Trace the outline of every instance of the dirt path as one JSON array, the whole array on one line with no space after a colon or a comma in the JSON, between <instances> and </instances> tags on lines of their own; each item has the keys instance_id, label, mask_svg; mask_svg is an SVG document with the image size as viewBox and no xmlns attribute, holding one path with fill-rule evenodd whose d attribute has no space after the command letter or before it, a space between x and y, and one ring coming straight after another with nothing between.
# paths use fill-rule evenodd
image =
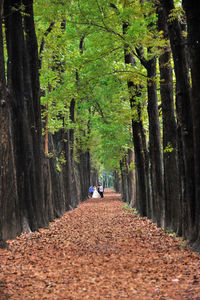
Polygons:
<instances>
[{"instance_id":1,"label":"dirt path","mask_svg":"<svg viewBox=\"0 0 200 300\"><path fill-rule=\"evenodd\" d=\"M122 208L123 204L118 196L108 189L104 199L89 199L73 211L68 212L61 218L50 224L50 229L41 229L39 233L25 234L13 241L9 242L10 251L0 249L0 299L15 299L19 300L40 299L56 300L71 299L88 299L92 300L103 299L128 299L147 300L158 299L167 300L200 299L200 256L180 246L181 241L170 236L161 229L157 229L155 225L145 218L140 218L134 214Z\"/></svg>"}]
</instances>

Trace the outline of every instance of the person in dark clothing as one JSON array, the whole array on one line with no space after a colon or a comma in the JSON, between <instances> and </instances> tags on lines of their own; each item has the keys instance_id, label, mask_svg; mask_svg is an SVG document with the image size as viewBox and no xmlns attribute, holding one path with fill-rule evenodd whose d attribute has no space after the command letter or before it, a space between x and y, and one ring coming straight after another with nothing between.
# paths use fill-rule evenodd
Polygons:
<instances>
[{"instance_id":1,"label":"person in dark clothing","mask_svg":"<svg viewBox=\"0 0 200 300\"><path fill-rule=\"evenodd\" d=\"M90 186L89 189L89 196L92 197L93 195L94 190L93 186Z\"/></svg>"}]
</instances>

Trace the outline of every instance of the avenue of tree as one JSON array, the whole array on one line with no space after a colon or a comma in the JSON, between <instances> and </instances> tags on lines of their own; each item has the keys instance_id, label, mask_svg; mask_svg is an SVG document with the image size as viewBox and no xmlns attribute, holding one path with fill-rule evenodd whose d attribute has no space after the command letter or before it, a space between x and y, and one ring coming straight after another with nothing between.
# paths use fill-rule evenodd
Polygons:
<instances>
[{"instance_id":1,"label":"avenue of tree","mask_svg":"<svg viewBox=\"0 0 200 300\"><path fill-rule=\"evenodd\" d=\"M46 227L54 218L59 217L66 211L74 208L88 196L88 187L98 183L101 174L113 173L115 190L122 193L123 201L136 208L141 216L146 216L158 225L183 237L191 244L194 250L200 249L200 75L200 28L199 21L200 7L195 0L85 0L0 0L0 209L0 246L5 246L6 239L12 238L24 231L34 231L41 227Z\"/></svg>"}]
</instances>

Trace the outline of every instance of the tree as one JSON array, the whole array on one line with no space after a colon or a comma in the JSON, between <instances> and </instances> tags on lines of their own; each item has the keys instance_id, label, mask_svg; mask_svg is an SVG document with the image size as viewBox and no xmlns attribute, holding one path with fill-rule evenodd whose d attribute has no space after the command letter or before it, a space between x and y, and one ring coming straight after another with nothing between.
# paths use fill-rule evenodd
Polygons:
<instances>
[{"instance_id":1,"label":"tree","mask_svg":"<svg viewBox=\"0 0 200 300\"><path fill-rule=\"evenodd\" d=\"M11 106L11 118L13 129L13 138L14 158L16 166L17 194L18 193L21 227L26 222L33 230L41 226L45 226L46 222L44 215L44 200L42 188L42 174L41 170L42 166L41 155L41 125L39 90L37 47L37 42L34 30L33 12L32 5L32 1L24 1L23 5L14 0L4 3L5 24L7 45L8 59L7 75L8 79L8 88L10 96Z\"/></svg>"},{"instance_id":2,"label":"tree","mask_svg":"<svg viewBox=\"0 0 200 300\"><path fill-rule=\"evenodd\" d=\"M177 232L180 229L179 224L179 215L181 215L180 206L180 198L179 175L178 162L177 143L176 124L174 108L173 81L173 73L171 61L171 49L168 43L168 35L167 22L164 16L162 7L158 7L158 29L163 32L163 35L166 40L166 46L161 49L161 54L159 58L160 78L160 90L162 110L163 136L163 149L164 171L164 178L165 200L165 227L171 229Z\"/></svg>"},{"instance_id":3,"label":"tree","mask_svg":"<svg viewBox=\"0 0 200 300\"><path fill-rule=\"evenodd\" d=\"M16 172L13 149L13 142L12 125L10 124L11 114L9 97L6 88L6 82L5 67L3 41L2 21L3 5L3 0L0 3L0 141L1 139L0 148L0 162L1 166L0 171L0 233L0 248L8 245L2 240L6 240L9 237L13 237L20 232L19 223L19 213L17 205L18 201L17 189L16 182Z\"/></svg>"},{"instance_id":4,"label":"tree","mask_svg":"<svg viewBox=\"0 0 200 300\"><path fill-rule=\"evenodd\" d=\"M187 29L188 35L187 39L190 56L191 65L192 87L191 105L192 109L193 132L194 142L194 167L195 179L193 183L195 186L195 202L194 200L190 202L191 207L190 208L192 220L191 222L192 224L193 239L196 243L195 247L199 247L200 236L199 234L200 206L199 202L200 194L200 168L199 164L200 160L200 140L199 135L200 123L199 118L200 100L199 102L200 77L199 72L200 60L199 47L200 49L199 40L200 36L198 15L199 17L200 8L197 2L191 1L183 0L183 6L185 10L187 18Z\"/></svg>"},{"instance_id":5,"label":"tree","mask_svg":"<svg viewBox=\"0 0 200 300\"><path fill-rule=\"evenodd\" d=\"M181 180L182 188L181 186L183 206L183 216L184 220L183 227L183 235L192 238L195 215L194 207L195 191L195 186L194 184L195 180L194 176L193 137L192 119L191 102L191 97L188 61L184 38L179 20L176 18L172 18L170 22L168 20L168 28L174 63L176 79L176 108L177 112L178 136L180 139L178 143L179 145L179 158L183 157L183 164L184 168L181 169ZM168 1L162 0L161 2L163 6L166 18L168 19L171 13L175 7L174 6L173 0ZM180 168L182 164L180 160L179 164Z\"/></svg>"}]
</instances>

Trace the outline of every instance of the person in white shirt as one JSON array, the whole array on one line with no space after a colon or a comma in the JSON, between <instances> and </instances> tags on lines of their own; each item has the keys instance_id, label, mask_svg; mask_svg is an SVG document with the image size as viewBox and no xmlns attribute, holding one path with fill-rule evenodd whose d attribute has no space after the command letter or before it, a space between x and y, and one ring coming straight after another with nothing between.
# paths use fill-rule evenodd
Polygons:
<instances>
[{"instance_id":1,"label":"person in white shirt","mask_svg":"<svg viewBox=\"0 0 200 300\"><path fill-rule=\"evenodd\" d=\"M104 190L104 189L102 185L100 185L98 189L99 191L99 193L101 197L102 199L104 195L103 196Z\"/></svg>"}]
</instances>

